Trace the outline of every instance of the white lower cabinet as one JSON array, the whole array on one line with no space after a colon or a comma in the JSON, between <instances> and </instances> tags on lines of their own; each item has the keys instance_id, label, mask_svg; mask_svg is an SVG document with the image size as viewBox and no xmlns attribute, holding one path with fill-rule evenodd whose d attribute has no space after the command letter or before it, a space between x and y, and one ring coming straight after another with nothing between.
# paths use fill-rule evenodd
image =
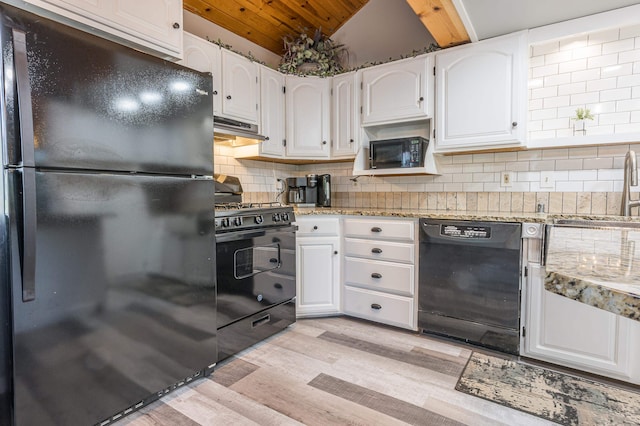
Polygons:
<instances>
[{"instance_id":1,"label":"white lower cabinet","mask_svg":"<svg viewBox=\"0 0 640 426\"><path fill-rule=\"evenodd\" d=\"M296 238L296 275L297 285L296 311L297 317L308 317L340 314L340 252L339 217L297 216L296 223L299 227Z\"/></svg>"},{"instance_id":2,"label":"white lower cabinet","mask_svg":"<svg viewBox=\"0 0 640 426\"><path fill-rule=\"evenodd\" d=\"M524 337L524 355L528 357L609 377L633 383L640 384L640 322L632 320L544 290L545 268L537 264L529 264L526 290L527 304Z\"/></svg>"},{"instance_id":3,"label":"white lower cabinet","mask_svg":"<svg viewBox=\"0 0 640 426\"><path fill-rule=\"evenodd\" d=\"M417 296L416 221L412 220L371 217L367 218L347 217L343 222L344 245L343 302L343 310L345 314L412 330L417 330L417 311L416 304Z\"/></svg>"}]
</instances>

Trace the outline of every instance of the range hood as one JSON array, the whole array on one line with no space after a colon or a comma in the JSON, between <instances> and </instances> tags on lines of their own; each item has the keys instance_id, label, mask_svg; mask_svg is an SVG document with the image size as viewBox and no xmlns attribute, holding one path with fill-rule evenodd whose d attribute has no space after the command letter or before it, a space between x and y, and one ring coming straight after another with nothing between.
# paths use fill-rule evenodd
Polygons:
<instances>
[{"instance_id":1,"label":"range hood","mask_svg":"<svg viewBox=\"0 0 640 426\"><path fill-rule=\"evenodd\" d=\"M257 125L246 123L223 117L214 116L214 141L225 142L233 146L239 146L259 143L261 141L265 140L265 137L259 134Z\"/></svg>"}]
</instances>

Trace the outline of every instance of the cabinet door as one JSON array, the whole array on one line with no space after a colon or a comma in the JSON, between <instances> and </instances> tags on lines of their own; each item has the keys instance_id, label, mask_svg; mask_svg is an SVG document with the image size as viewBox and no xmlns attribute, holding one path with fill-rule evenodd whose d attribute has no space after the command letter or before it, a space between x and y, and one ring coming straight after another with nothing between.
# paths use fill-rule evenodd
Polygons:
<instances>
[{"instance_id":1,"label":"cabinet door","mask_svg":"<svg viewBox=\"0 0 640 426\"><path fill-rule=\"evenodd\" d=\"M364 69L362 73L362 102L363 106L362 125L381 124L429 118L432 114L433 96L432 79L433 56L423 56L416 58L409 59Z\"/></svg>"},{"instance_id":2,"label":"cabinet door","mask_svg":"<svg viewBox=\"0 0 640 426\"><path fill-rule=\"evenodd\" d=\"M298 317L325 315L340 313L340 288L339 257L338 250L339 238L312 237L306 238L297 238L296 254L297 258L297 289L296 308Z\"/></svg>"},{"instance_id":3,"label":"cabinet door","mask_svg":"<svg viewBox=\"0 0 640 426\"><path fill-rule=\"evenodd\" d=\"M220 62L221 50L219 46L206 40L185 32L183 42L183 60L178 62L182 65L201 72L207 72L212 73L213 85L214 115L220 114L221 106L220 86L221 82L221 64Z\"/></svg>"},{"instance_id":4,"label":"cabinet door","mask_svg":"<svg viewBox=\"0 0 640 426\"><path fill-rule=\"evenodd\" d=\"M27 0L27 2L59 15L70 19L75 22L89 26L90 30L96 30L131 42L147 51L152 50L160 53L162 57L182 58L183 17L181 0L140 0L136 1L118 0L110 1L88 0Z\"/></svg>"},{"instance_id":5,"label":"cabinet door","mask_svg":"<svg viewBox=\"0 0 640 426\"><path fill-rule=\"evenodd\" d=\"M543 266L530 264L528 268L527 292L528 302L525 341L525 355L534 358L590 372L629 381L629 373L635 360L630 359L630 347L632 340L628 321L614 314L544 290L544 279L545 271Z\"/></svg>"},{"instance_id":6,"label":"cabinet door","mask_svg":"<svg viewBox=\"0 0 640 426\"><path fill-rule=\"evenodd\" d=\"M313 77L286 76L286 83L286 150L288 158L328 158L330 151L329 147L330 127L330 79Z\"/></svg>"},{"instance_id":7,"label":"cabinet door","mask_svg":"<svg viewBox=\"0 0 640 426\"><path fill-rule=\"evenodd\" d=\"M345 158L354 157L357 151L359 144L358 101L358 93L356 89L357 81L357 73L349 73L333 77L332 82L332 137L331 158Z\"/></svg>"},{"instance_id":8,"label":"cabinet door","mask_svg":"<svg viewBox=\"0 0 640 426\"><path fill-rule=\"evenodd\" d=\"M440 152L472 149L476 148L485 149L494 147L523 145L525 141L526 101L526 33L521 32L516 34L480 42L436 53L436 124L435 128L436 150Z\"/></svg>"},{"instance_id":9,"label":"cabinet door","mask_svg":"<svg viewBox=\"0 0 640 426\"><path fill-rule=\"evenodd\" d=\"M278 72L262 66L260 67L261 97L261 132L266 138L261 144L261 154L268 156L283 157L285 150L284 142L285 134L285 101L284 90L285 80L283 75Z\"/></svg>"},{"instance_id":10,"label":"cabinet door","mask_svg":"<svg viewBox=\"0 0 640 426\"><path fill-rule=\"evenodd\" d=\"M226 117L255 124L258 124L258 102L259 94L258 69L255 63L244 57L228 50L222 48L222 114Z\"/></svg>"}]
</instances>

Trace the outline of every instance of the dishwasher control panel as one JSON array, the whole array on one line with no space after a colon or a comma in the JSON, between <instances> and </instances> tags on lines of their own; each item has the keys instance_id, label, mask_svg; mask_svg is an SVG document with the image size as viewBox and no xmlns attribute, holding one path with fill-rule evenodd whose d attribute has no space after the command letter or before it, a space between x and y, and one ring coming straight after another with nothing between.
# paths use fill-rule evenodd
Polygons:
<instances>
[{"instance_id":1,"label":"dishwasher control panel","mask_svg":"<svg viewBox=\"0 0 640 426\"><path fill-rule=\"evenodd\" d=\"M491 238L491 227L487 226L456 225L446 224L442 224L440 228L440 234L443 236L460 238L471 239L487 239Z\"/></svg>"}]
</instances>

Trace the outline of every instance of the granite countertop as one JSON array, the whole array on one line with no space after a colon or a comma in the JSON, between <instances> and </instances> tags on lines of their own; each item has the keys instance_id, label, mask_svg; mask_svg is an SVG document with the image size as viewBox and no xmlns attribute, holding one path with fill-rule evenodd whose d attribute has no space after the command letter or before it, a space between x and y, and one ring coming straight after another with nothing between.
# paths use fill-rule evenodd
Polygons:
<instances>
[{"instance_id":1,"label":"granite countertop","mask_svg":"<svg viewBox=\"0 0 640 426\"><path fill-rule=\"evenodd\" d=\"M358 208L327 208L305 207L295 209L295 215L342 215L414 218L429 218L459 220L492 221L514 221L552 224L567 220L590 221L590 225L586 227L553 226L548 236L547 247L545 289L552 292L601 309L629 318L640 321L640 227L632 228L625 227L626 222L640 223L640 217L627 218L619 216L579 215L564 215L540 213L521 213L478 211L464 211ZM593 224L606 226L593 228Z\"/></svg>"},{"instance_id":2,"label":"granite countertop","mask_svg":"<svg viewBox=\"0 0 640 426\"><path fill-rule=\"evenodd\" d=\"M548 237L547 246L545 289L560 295L603 309L625 317L640 321L640 228L611 227L593 228L553 226Z\"/></svg>"}]
</instances>

